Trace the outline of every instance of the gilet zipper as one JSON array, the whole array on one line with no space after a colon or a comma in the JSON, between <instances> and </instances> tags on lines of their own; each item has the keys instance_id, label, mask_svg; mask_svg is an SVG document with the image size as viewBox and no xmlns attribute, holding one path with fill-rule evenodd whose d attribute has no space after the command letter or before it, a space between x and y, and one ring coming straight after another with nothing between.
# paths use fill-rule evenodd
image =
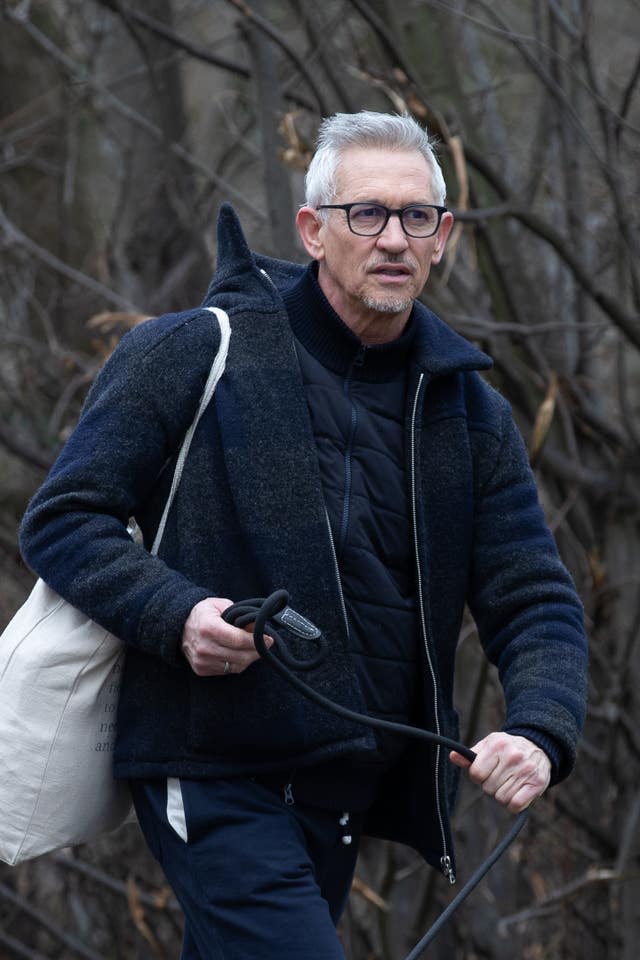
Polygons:
<instances>
[{"instance_id":1,"label":"gilet zipper","mask_svg":"<svg viewBox=\"0 0 640 960\"><path fill-rule=\"evenodd\" d=\"M350 631L346 605L343 592L339 568L333 535L331 528L328 512L325 506L325 516L326 522L332 554L336 579L344 622L347 642L349 641Z\"/></svg>"},{"instance_id":2,"label":"gilet zipper","mask_svg":"<svg viewBox=\"0 0 640 960\"><path fill-rule=\"evenodd\" d=\"M337 553L341 556L346 542L350 515L351 490L352 482L352 466L353 450L358 422L358 411L351 394L351 388L354 368L364 365L366 346L360 345L350 365L346 376L343 382L343 395L349 401L351 414L350 419L349 432L344 453L344 481L343 500Z\"/></svg>"},{"instance_id":3,"label":"gilet zipper","mask_svg":"<svg viewBox=\"0 0 640 960\"><path fill-rule=\"evenodd\" d=\"M412 410L411 429L411 446L410 450L412 517L421 629L432 685L436 734L441 735L441 728L439 714L439 700L437 680L429 645L422 582L422 573L420 560L417 518L416 469L416 420L419 397L425 375L421 373L416 391ZM441 869L450 884L455 884L456 879L447 845L442 808L440 786L440 761L442 748L439 744L436 748L435 773L434 780L438 821L441 837L443 854L440 860Z\"/></svg>"}]
</instances>

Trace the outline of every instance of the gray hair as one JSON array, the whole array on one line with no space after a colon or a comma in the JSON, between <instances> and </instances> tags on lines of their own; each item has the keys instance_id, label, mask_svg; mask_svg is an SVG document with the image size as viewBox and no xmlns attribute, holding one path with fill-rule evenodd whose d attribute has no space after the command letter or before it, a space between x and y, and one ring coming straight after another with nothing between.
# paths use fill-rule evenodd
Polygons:
<instances>
[{"instance_id":1,"label":"gray hair","mask_svg":"<svg viewBox=\"0 0 640 960\"><path fill-rule=\"evenodd\" d=\"M437 204L444 204L446 196L446 187L443 175L428 134L414 119L407 115L376 113L369 110L353 114L338 113L324 120L320 126L316 150L305 177L306 204L313 207L332 201L336 195L338 169L343 152L352 147L364 147L419 151L426 160L431 172L432 186Z\"/></svg>"}]
</instances>

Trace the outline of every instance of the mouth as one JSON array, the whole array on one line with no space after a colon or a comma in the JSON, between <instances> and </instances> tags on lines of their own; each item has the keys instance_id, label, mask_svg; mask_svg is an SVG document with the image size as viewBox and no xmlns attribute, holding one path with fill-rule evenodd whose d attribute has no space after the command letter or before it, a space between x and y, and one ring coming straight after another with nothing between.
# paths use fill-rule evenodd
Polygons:
<instances>
[{"instance_id":1,"label":"mouth","mask_svg":"<svg viewBox=\"0 0 640 960\"><path fill-rule=\"evenodd\" d=\"M372 275L386 282L402 282L412 276L412 271L404 264L384 263L378 265L371 271Z\"/></svg>"}]
</instances>

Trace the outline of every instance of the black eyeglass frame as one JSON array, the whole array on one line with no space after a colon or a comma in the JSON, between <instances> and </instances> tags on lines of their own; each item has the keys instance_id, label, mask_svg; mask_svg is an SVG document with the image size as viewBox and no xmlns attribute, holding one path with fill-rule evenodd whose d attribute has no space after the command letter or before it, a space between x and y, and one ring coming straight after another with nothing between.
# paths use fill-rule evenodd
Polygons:
<instances>
[{"instance_id":1,"label":"black eyeglass frame","mask_svg":"<svg viewBox=\"0 0 640 960\"><path fill-rule=\"evenodd\" d=\"M406 235L415 239L426 239L435 235L438 231L444 213L448 212L448 207L434 204L410 204L401 208L392 209L378 202L370 201L358 201L344 204L324 204L316 206L315 210L330 209L338 209L346 211L348 228L354 235L370 237L379 236L385 229L392 215L397 215L403 231ZM386 212L385 218L381 228L373 233L360 233L353 228L351 221L351 209L356 206L369 206L367 205L378 207ZM439 216L434 230L427 234L415 234L410 232L405 225L403 218L404 211L427 208L436 210Z\"/></svg>"}]
</instances>

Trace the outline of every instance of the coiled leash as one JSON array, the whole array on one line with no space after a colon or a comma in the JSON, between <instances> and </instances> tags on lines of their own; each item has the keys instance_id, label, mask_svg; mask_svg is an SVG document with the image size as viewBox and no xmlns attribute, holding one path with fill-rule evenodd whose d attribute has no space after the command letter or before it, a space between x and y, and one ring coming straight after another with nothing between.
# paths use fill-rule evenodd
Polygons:
<instances>
[{"instance_id":1,"label":"coiled leash","mask_svg":"<svg viewBox=\"0 0 640 960\"><path fill-rule=\"evenodd\" d=\"M329 653L326 639L317 627L288 606L289 596L285 590L278 590L266 598L254 598L239 602L227 608L222 615L225 621L241 628L253 622L253 637L256 650L262 658L304 696L321 706L346 719L364 724L375 729L381 729L429 741L455 751L473 763L477 755L465 745L427 730L363 715L334 702L311 688L292 671L308 671L319 667ZM434 939L451 916L481 881L518 835L526 822L529 810L524 810L515 818L510 830L443 911L425 935L404 960L417 960ZM289 651L273 624L292 628L298 636L302 636L316 647L316 653L308 659L297 659ZM267 647L264 640L265 630L274 640L272 648ZM267 630L268 620L272 624Z\"/></svg>"}]
</instances>

